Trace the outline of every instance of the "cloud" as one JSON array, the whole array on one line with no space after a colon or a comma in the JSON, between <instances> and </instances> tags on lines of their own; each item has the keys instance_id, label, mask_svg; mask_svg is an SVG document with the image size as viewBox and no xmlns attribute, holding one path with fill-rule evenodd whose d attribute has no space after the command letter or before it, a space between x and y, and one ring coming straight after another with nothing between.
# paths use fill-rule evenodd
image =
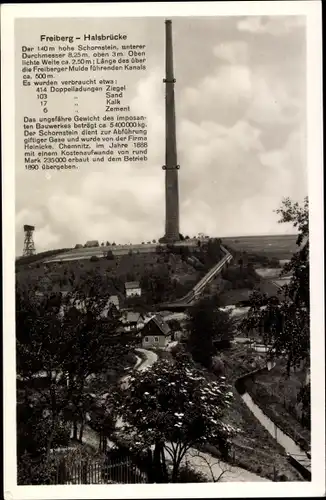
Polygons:
<instances>
[{"instance_id":1,"label":"cloud","mask_svg":"<svg viewBox=\"0 0 326 500\"><path fill-rule=\"evenodd\" d=\"M218 45L213 48L213 54L218 58L231 64L240 64L247 65L249 60L249 51L248 44L243 41L233 41L231 42L224 42Z\"/></svg>"},{"instance_id":2,"label":"cloud","mask_svg":"<svg viewBox=\"0 0 326 500\"><path fill-rule=\"evenodd\" d=\"M293 87L289 83L287 78L281 78L279 67L271 67L265 62L261 64L251 64L250 60L248 43L239 41L220 44L212 49L216 59L216 64L210 68L211 72L202 78L195 87L187 87L182 95L181 106L182 111L187 110L196 110L200 117L208 117L224 124L233 125L237 120L246 119L262 125L270 124L274 125L295 123L302 119L302 109L303 101L293 94Z\"/></svg>"},{"instance_id":3,"label":"cloud","mask_svg":"<svg viewBox=\"0 0 326 500\"><path fill-rule=\"evenodd\" d=\"M276 16L272 17L264 16L251 16L241 20L237 23L237 27L239 31L247 32L255 34L269 34L275 36L280 36L288 34L295 29L305 26L305 20L304 16Z\"/></svg>"},{"instance_id":4,"label":"cloud","mask_svg":"<svg viewBox=\"0 0 326 500\"><path fill-rule=\"evenodd\" d=\"M305 140L305 131L304 127L300 127L292 132L288 137L283 149L270 150L260 155L261 164L270 169L271 176L278 179L278 183L271 184L271 193L274 197L280 192L280 184L284 193L291 198L302 200L306 195L307 178Z\"/></svg>"},{"instance_id":5,"label":"cloud","mask_svg":"<svg viewBox=\"0 0 326 500\"><path fill-rule=\"evenodd\" d=\"M305 162L305 132L300 125L305 119L304 66L302 54L293 41L303 41L302 32L293 30L299 18L284 19L283 29L276 26L283 23L279 18L235 18L218 21L218 30L212 21L209 25L203 20L194 21L192 40L196 40L196 22L206 34L194 46L198 52L189 52L186 23L179 33L175 60L177 65L176 108L180 198L180 227L184 234L192 235L202 232L212 235L264 234L284 232L286 228L277 224L277 215L272 211L278 207L283 196L291 196L299 202L306 193ZM162 37L155 37L161 41L158 46L149 45L152 63L143 75L136 72L129 76L131 114L148 116L148 161L140 163L106 163L90 164L72 172L51 172L51 181L46 180L43 174L33 176L20 167L17 177L17 215L16 220L17 252L21 253L23 242L22 225L29 222L36 225L35 238L38 250L73 246L91 239L123 243L147 241L164 235L164 192L165 130L164 87L162 81L164 58L158 59L153 56L162 53ZM277 30L284 32L281 40L282 54L276 58ZM255 31L265 35L258 39L247 35ZM289 45L289 32L294 36ZM150 34L143 32L144 39Z\"/></svg>"},{"instance_id":6,"label":"cloud","mask_svg":"<svg viewBox=\"0 0 326 500\"><path fill-rule=\"evenodd\" d=\"M213 72L202 78L196 87L187 87L184 91L180 102L181 113L184 114L191 112L197 117L204 119L216 120L220 123L225 123L232 124L244 114L248 106L252 93L252 74L249 67L242 65L216 65Z\"/></svg>"},{"instance_id":7,"label":"cloud","mask_svg":"<svg viewBox=\"0 0 326 500\"><path fill-rule=\"evenodd\" d=\"M34 239L36 247L39 251L54 248L60 240L60 235L54 233L48 223L46 225L37 230L35 233Z\"/></svg>"}]
</instances>

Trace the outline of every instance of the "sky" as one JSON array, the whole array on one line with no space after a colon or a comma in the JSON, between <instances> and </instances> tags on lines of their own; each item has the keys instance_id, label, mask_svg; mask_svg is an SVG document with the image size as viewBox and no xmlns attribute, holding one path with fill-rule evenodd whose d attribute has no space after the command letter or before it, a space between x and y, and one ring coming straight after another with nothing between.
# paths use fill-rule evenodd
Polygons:
<instances>
[{"instance_id":1,"label":"sky","mask_svg":"<svg viewBox=\"0 0 326 500\"><path fill-rule=\"evenodd\" d=\"M293 233L293 227L278 223L278 216L274 213L285 196L301 203L307 194L306 165L306 46L304 17L235 17L172 18L174 53L178 162L181 167L179 171L180 231L185 235L191 236L201 233L216 237L248 235ZM165 141L164 132L164 18L150 18L109 20L102 19L19 20L16 29L16 44L36 44L40 33L108 33L120 30L126 32L130 43L143 43L147 45L148 71L124 76L129 86L128 97L134 114L148 115L149 153L147 163L110 164L82 167L78 171L52 172L48 179L44 172L25 171L22 154L21 120L23 115L38 116L34 101L27 98L17 77L16 92L16 253L21 255L23 244L23 224L36 225L34 238L37 251L68 247L94 239L119 243L134 243L160 238L164 232L164 174L163 170ZM55 114L69 114L67 101L57 101ZM17 72L20 67L19 53L16 62ZM84 114L91 112L85 103Z\"/></svg>"}]
</instances>

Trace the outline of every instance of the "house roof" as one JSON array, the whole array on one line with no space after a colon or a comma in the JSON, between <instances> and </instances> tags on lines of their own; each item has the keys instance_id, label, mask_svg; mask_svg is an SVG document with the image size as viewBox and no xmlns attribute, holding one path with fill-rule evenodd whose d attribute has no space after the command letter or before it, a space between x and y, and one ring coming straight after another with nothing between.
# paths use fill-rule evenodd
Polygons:
<instances>
[{"instance_id":1,"label":"house roof","mask_svg":"<svg viewBox=\"0 0 326 500\"><path fill-rule=\"evenodd\" d=\"M130 323L139 321L140 317L141 317L141 313L138 312L128 311L124 319L126 322Z\"/></svg>"},{"instance_id":2,"label":"house roof","mask_svg":"<svg viewBox=\"0 0 326 500\"><path fill-rule=\"evenodd\" d=\"M164 320L161 315L157 314L149 319L146 324L147 326L152 320L161 332L161 334L166 336L170 334L171 331L169 326Z\"/></svg>"},{"instance_id":3,"label":"house roof","mask_svg":"<svg viewBox=\"0 0 326 500\"><path fill-rule=\"evenodd\" d=\"M129 281L131 282L127 282L125 283L125 287L126 289L130 289L139 288L140 287L140 283L137 281Z\"/></svg>"},{"instance_id":4,"label":"house roof","mask_svg":"<svg viewBox=\"0 0 326 500\"><path fill-rule=\"evenodd\" d=\"M101 314L102 317L107 317L108 315L108 313L112 305L114 305L118 310L119 308L119 299L117 295L113 295L111 296L110 296Z\"/></svg>"},{"instance_id":5,"label":"house roof","mask_svg":"<svg viewBox=\"0 0 326 500\"><path fill-rule=\"evenodd\" d=\"M115 304L113 305L119 306L119 297L116 295L111 295L108 300L108 305L111 304Z\"/></svg>"}]
</instances>

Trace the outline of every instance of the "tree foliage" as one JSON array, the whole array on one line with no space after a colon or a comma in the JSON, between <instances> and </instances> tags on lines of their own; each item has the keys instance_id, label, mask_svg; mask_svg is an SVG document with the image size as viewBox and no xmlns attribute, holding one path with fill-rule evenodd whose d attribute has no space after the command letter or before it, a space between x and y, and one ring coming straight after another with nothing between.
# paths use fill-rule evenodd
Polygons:
<instances>
[{"instance_id":1,"label":"tree foliage","mask_svg":"<svg viewBox=\"0 0 326 500\"><path fill-rule=\"evenodd\" d=\"M96 295L89 296L76 291L62 298L61 294L45 296L37 300L32 291L28 292L17 289L16 298L16 335L17 373L19 377L19 399L29 416L26 422L33 420L35 440L43 443L46 438L46 445L42 446L43 453L49 458L50 449L55 445L58 434L67 421L81 422L81 438L87 410L93 402L88 389L88 377L108 369L117 367L128 350L124 345L116 341L115 333L118 323L115 315L102 315L107 299ZM28 442L30 434L25 425L20 427L22 431L18 435L18 444L22 453L31 451ZM40 418L46 423L45 427L39 428Z\"/></svg>"},{"instance_id":2,"label":"tree foliage","mask_svg":"<svg viewBox=\"0 0 326 500\"><path fill-rule=\"evenodd\" d=\"M234 331L234 323L229 313L225 312L220 309L216 298L212 297L205 297L189 309L189 315L188 328L189 334L187 346L193 357L194 361L198 362L210 368L212 357L216 351L214 344L215 341L229 340L233 337Z\"/></svg>"},{"instance_id":3,"label":"tree foliage","mask_svg":"<svg viewBox=\"0 0 326 500\"><path fill-rule=\"evenodd\" d=\"M248 315L242 322L241 329L247 333L254 329L262 329L266 344L270 344L270 355L277 356L285 356L287 361L287 372L290 373L290 368L298 365L303 362L308 364L310 356L310 327L309 280L309 221L308 198L305 199L302 207L287 198L283 202L281 207L276 211L281 217L279 223L291 223L298 231L297 243L298 249L289 262L284 267L282 275L292 275L289 283L283 286L278 297L267 297L255 291L251 298L251 305Z\"/></svg>"},{"instance_id":4,"label":"tree foliage","mask_svg":"<svg viewBox=\"0 0 326 500\"><path fill-rule=\"evenodd\" d=\"M223 377L216 381L208 382L200 371L194 368L192 364L180 359L173 361L157 361L149 371L136 373L130 379L130 384L127 390L120 388L112 393L110 399L110 407L116 416L122 418L123 424L121 430L125 435L129 435L133 448L140 451L152 448L159 460L163 474L168 481L176 482L182 460L190 448L202 445L208 442L218 448L223 456L227 456L229 441L235 430L224 421L224 413L230 403L232 394ZM165 461L170 459L172 467L172 474L168 474Z\"/></svg>"}]
</instances>

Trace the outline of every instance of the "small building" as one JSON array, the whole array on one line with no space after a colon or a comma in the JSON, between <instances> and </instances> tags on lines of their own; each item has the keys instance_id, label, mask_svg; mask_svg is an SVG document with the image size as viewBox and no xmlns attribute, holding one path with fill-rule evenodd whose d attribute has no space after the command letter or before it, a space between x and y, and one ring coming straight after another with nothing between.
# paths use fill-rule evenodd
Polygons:
<instances>
[{"instance_id":1,"label":"small building","mask_svg":"<svg viewBox=\"0 0 326 500\"><path fill-rule=\"evenodd\" d=\"M169 326L159 314L157 314L149 319L146 323L141 332L142 336L142 347L147 348L151 347L164 348L171 340L171 331Z\"/></svg>"},{"instance_id":2,"label":"small building","mask_svg":"<svg viewBox=\"0 0 326 500\"><path fill-rule=\"evenodd\" d=\"M120 306L119 297L116 295L111 295L108 300L101 314L101 317L104 318L108 317L108 314L110 310L113 310L114 314L120 316L119 310L120 312Z\"/></svg>"},{"instance_id":3,"label":"small building","mask_svg":"<svg viewBox=\"0 0 326 500\"><path fill-rule=\"evenodd\" d=\"M144 318L142 314L138 312L128 311L126 311L121 318L121 322L123 326L126 331L139 330L144 327Z\"/></svg>"},{"instance_id":4,"label":"small building","mask_svg":"<svg viewBox=\"0 0 326 500\"><path fill-rule=\"evenodd\" d=\"M141 296L141 290L140 283L137 281L131 281L125 283L125 293L127 298L130 297L134 297Z\"/></svg>"},{"instance_id":5,"label":"small building","mask_svg":"<svg viewBox=\"0 0 326 500\"><path fill-rule=\"evenodd\" d=\"M97 240L90 240L85 243L85 248L99 247L99 241Z\"/></svg>"},{"instance_id":6,"label":"small building","mask_svg":"<svg viewBox=\"0 0 326 500\"><path fill-rule=\"evenodd\" d=\"M107 305L109 307L113 306L118 310L120 310L120 304L119 297L116 295L111 295L108 300Z\"/></svg>"}]
</instances>

